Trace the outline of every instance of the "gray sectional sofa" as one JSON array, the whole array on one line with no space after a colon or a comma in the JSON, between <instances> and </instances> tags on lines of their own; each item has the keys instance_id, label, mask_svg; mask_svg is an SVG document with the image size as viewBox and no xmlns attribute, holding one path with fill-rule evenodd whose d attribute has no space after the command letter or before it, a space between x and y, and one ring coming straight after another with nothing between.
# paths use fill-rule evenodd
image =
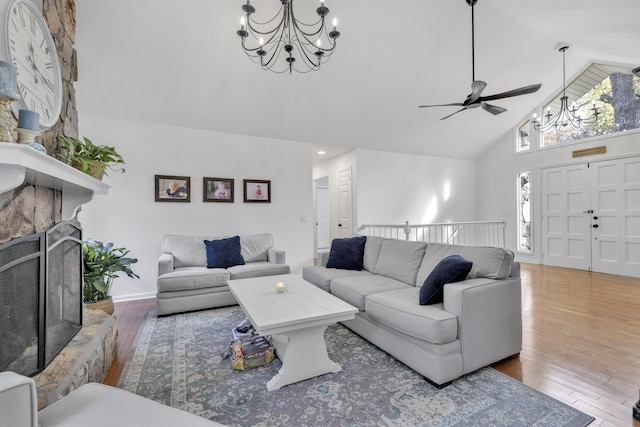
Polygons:
<instances>
[{"instance_id":1,"label":"gray sectional sofa","mask_svg":"<svg viewBox=\"0 0 640 427\"><path fill-rule=\"evenodd\" d=\"M407 241L368 236L364 247L363 270L346 270L325 267L330 254L324 254L318 265L303 267L303 279L359 308L356 318L342 323L347 327L407 365L438 386L445 386L458 377L503 359L519 354L522 344L522 317L520 267L513 260L513 253L506 249L490 247L477 247ZM465 281L445 284L443 302L431 305L419 305L420 287L437 264L446 257L455 254L474 263Z\"/></svg>"},{"instance_id":2,"label":"gray sectional sofa","mask_svg":"<svg viewBox=\"0 0 640 427\"><path fill-rule=\"evenodd\" d=\"M207 254L204 241L222 239L208 236L192 236L164 235L162 245L162 253L159 257L156 302L156 312L161 315L237 304L227 285L228 280L290 273L290 267L285 264L285 251L273 248L273 236L269 232L251 235L240 236L241 254L245 264L232 266L227 268L207 268Z\"/></svg>"}]
</instances>

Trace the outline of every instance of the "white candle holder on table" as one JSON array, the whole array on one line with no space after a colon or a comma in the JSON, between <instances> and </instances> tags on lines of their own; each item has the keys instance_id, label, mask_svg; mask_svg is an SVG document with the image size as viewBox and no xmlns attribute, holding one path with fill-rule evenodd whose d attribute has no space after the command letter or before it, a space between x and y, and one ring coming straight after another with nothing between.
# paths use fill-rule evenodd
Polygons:
<instances>
[{"instance_id":1,"label":"white candle holder on table","mask_svg":"<svg viewBox=\"0 0 640 427\"><path fill-rule=\"evenodd\" d=\"M283 293L288 291L288 287L285 282L282 281L278 281L275 286L278 293Z\"/></svg>"}]
</instances>

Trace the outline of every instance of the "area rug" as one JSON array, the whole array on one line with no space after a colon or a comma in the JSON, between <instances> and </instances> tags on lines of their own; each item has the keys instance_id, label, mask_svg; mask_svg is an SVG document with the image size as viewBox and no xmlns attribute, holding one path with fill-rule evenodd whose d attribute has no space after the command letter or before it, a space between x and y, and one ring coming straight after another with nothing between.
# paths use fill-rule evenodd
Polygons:
<instances>
[{"instance_id":1,"label":"area rug","mask_svg":"<svg viewBox=\"0 0 640 427\"><path fill-rule=\"evenodd\" d=\"M277 358L266 366L243 371L234 370L222 354L231 341L231 330L246 317L236 305L231 307L160 317L151 312L141 326L120 378L119 387L154 400L230 426L527 426L574 427L590 425L594 418L506 376L491 368L485 368L458 379L449 386L439 390L428 383L423 377L341 325L329 326L325 334L329 357L342 366L343 372L328 374L287 386L272 392L266 390L266 382L279 371L281 364Z\"/></svg>"}]
</instances>

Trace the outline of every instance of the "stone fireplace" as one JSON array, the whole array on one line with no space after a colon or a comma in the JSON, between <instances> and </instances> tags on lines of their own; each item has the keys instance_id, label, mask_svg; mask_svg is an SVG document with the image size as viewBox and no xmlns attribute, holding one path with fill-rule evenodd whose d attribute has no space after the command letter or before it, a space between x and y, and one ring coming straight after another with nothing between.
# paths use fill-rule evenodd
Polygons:
<instances>
[{"instance_id":1,"label":"stone fireplace","mask_svg":"<svg viewBox=\"0 0 640 427\"><path fill-rule=\"evenodd\" d=\"M82 327L82 244L81 229L77 223L64 220L45 232L28 235L0 245L0 333L0 370L9 370L29 376L42 371L69 342Z\"/></svg>"},{"instance_id":2,"label":"stone fireplace","mask_svg":"<svg viewBox=\"0 0 640 427\"><path fill-rule=\"evenodd\" d=\"M0 143L0 248L0 316L8 316L0 320L0 353L9 355L0 357L0 367L34 375L38 391L39 407L44 407L85 383L91 381L102 382L115 354L116 336L116 320L105 313L87 313L93 310L82 310L81 285L82 281L81 246L82 237L78 216L81 205L91 200L94 195L107 195L109 186L49 156L22 144ZM49 333L42 336L37 329L46 318L50 321ZM10 343L19 349L5 350L5 343ZM46 349L45 343L55 343L54 349ZM24 312L15 317L17 308ZM53 289L47 294L43 289ZM21 338L16 332L25 333ZM49 366L43 370L44 365L50 362ZM14 302L6 303L12 297ZM39 303L44 299L44 307Z\"/></svg>"}]
</instances>

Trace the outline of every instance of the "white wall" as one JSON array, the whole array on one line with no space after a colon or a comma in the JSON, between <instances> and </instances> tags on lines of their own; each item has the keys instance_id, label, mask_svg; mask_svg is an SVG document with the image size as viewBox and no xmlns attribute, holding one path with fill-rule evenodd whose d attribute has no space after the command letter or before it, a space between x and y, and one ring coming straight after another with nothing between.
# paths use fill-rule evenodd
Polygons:
<instances>
[{"instance_id":1,"label":"white wall","mask_svg":"<svg viewBox=\"0 0 640 427\"><path fill-rule=\"evenodd\" d=\"M515 131L506 135L484 153L477 163L478 173L478 220L488 220L498 218L507 218L506 240L507 246L515 252L517 244L516 232L517 216L517 172L529 170L532 174L532 227L533 243L532 254L516 253L517 259L528 262L540 263L542 258L542 237L541 170L545 167L593 162L614 158L640 155L640 131L624 132L605 137L592 138L582 142L550 148L540 149L534 148L531 152L515 154ZM572 151L605 145L608 153L576 158L572 158Z\"/></svg>"},{"instance_id":2,"label":"white wall","mask_svg":"<svg viewBox=\"0 0 640 427\"><path fill-rule=\"evenodd\" d=\"M357 149L358 179L357 204L358 208L357 219L358 225L367 224L403 224L407 220L412 224L437 223L463 221L471 221L476 219L476 165L474 161L461 160Z\"/></svg>"},{"instance_id":3,"label":"white wall","mask_svg":"<svg viewBox=\"0 0 640 427\"><path fill-rule=\"evenodd\" d=\"M313 171L314 180L327 176L329 180L331 220L331 239L338 237L337 176L339 171L349 167L352 169L354 205L354 232L361 224L404 224L405 220L413 224L429 222L468 221L476 219L476 164L472 161L459 160L359 149L350 152L314 166Z\"/></svg>"},{"instance_id":4,"label":"white wall","mask_svg":"<svg viewBox=\"0 0 640 427\"><path fill-rule=\"evenodd\" d=\"M107 196L97 196L82 208L79 218L83 226L83 237L111 242L131 250L131 255L140 260L132 267L142 280L134 280L124 277L116 280L112 292L115 300L131 299L154 296L157 273L157 259L160 254L162 235L167 234L221 236L267 232L273 232L275 247L286 250L286 259L294 274L301 274L302 266L313 264L313 223L309 220L301 223L301 215L313 219L311 145L303 143L107 119L89 116L80 116L81 135L89 137L95 144L114 145L126 161L126 174L112 173L103 180L112 186ZM154 174L191 176L191 203L167 203L154 201ZM203 181L205 177L235 178L235 203L203 203ZM242 179L271 179L272 203L243 203Z\"/></svg>"},{"instance_id":5,"label":"white wall","mask_svg":"<svg viewBox=\"0 0 640 427\"><path fill-rule=\"evenodd\" d=\"M357 206L355 202L355 196L358 190L357 178L358 170L356 151L354 150L326 161L313 167L313 179L315 180L327 177L329 188L330 222L330 240L339 236L338 221L338 185L337 180L338 172L351 167L352 173L353 216L354 220L353 229L355 233L357 225L355 219L357 215ZM313 191L314 213L316 209L315 205L316 197L314 187ZM316 217L314 214L314 224Z\"/></svg>"}]
</instances>

